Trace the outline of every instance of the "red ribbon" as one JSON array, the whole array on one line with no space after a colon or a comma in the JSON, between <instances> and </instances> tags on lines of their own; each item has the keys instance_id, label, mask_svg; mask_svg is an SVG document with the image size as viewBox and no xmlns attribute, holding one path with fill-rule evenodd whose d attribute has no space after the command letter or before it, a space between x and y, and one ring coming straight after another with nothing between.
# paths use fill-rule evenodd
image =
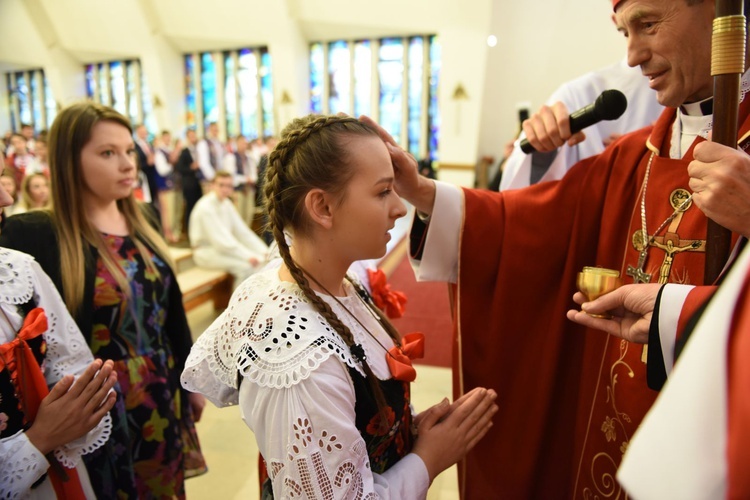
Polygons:
<instances>
[{"instance_id":1,"label":"red ribbon","mask_svg":"<svg viewBox=\"0 0 750 500\"><path fill-rule=\"evenodd\" d=\"M387 279L385 273L379 269L377 270L367 269L371 291L371 295L377 307L384 311L389 318L399 318L403 315L407 298L404 292L392 291L389 284L387 284Z\"/></svg>"},{"instance_id":2,"label":"red ribbon","mask_svg":"<svg viewBox=\"0 0 750 500\"><path fill-rule=\"evenodd\" d=\"M416 378L416 371L412 365L411 360L424 357L424 334L420 332L413 332L404 336L401 340L401 346L395 346L391 348L386 356L388 366L394 379L406 382L413 382Z\"/></svg>"},{"instance_id":3,"label":"red ribbon","mask_svg":"<svg viewBox=\"0 0 750 500\"><path fill-rule=\"evenodd\" d=\"M31 310L26 316L23 324L15 339L0 346L0 370L7 367L17 391L22 407L26 421L32 424L35 419L42 400L50 393L40 366L27 342L37 337L47 331L48 327L47 319L43 309L38 307ZM85 497L76 469L64 469L51 454L47 457L50 462L48 473L58 498L63 499L84 499Z\"/></svg>"}]
</instances>

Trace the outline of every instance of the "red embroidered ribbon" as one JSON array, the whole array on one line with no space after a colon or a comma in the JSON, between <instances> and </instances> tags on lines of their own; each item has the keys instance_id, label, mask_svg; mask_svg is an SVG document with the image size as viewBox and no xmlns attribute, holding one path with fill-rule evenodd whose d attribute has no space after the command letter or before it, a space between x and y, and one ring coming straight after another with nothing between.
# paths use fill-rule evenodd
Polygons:
<instances>
[{"instance_id":1,"label":"red embroidered ribbon","mask_svg":"<svg viewBox=\"0 0 750 500\"><path fill-rule=\"evenodd\" d=\"M389 284L387 284L387 279L385 273L379 269L377 270L367 269L371 291L371 295L377 307L384 311L389 318L399 318L403 315L407 298L404 292L392 291Z\"/></svg>"},{"instance_id":2,"label":"red embroidered ribbon","mask_svg":"<svg viewBox=\"0 0 750 500\"><path fill-rule=\"evenodd\" d=\"M45 378L37 361L27 342L43 334L48 328L47 318L42 308L35 308L26 315L22 326L15 339L0 346L0 370L8 368L22 406L25 418L29 423L33 423L37 415L41 402L49 393ZM58 499L85 499L76 469L64 469L53 457L47 456L50 463L48 473Z\"/></svg>"},{"instance_id":3,"label":"red embroidered ribbon","mask_svg":"<svg viewBox=\"0 0 750 500\"><path fill-rule=\"evenodd\" d=\"M424 357L424 334L420 332L413 332L404 336L401 340L401 347L395 346L391 348L386 356L388 366L394 379L406 382L411 382L415 380L416 376L416 371L412 365L411 360Z\"/></svg>"}]
</instances>

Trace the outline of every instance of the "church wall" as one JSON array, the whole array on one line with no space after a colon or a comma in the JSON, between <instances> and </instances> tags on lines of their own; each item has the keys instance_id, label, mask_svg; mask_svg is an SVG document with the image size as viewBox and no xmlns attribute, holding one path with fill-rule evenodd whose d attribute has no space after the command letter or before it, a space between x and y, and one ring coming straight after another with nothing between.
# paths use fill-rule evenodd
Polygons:
<instances>
[{"instance_id":1,"label":"church wall","mask_svg":"<svg viewBox=\"0 0 750 500\"><path fill-rule=\"evenodd\" d=\"M535 109L559 83L618 59L626 46L609 21L610 2L603 0L545 0L543 8L531 8L529 3L504 0L382 0L376 3L369 0L223 0L210 4L202 0L122 0L114 3L95 0L0 0L0 69L44 66L57 100L62 104L84 96L83 64L119 58L140 58L153 95L160 102L155 107L159 128L184 129L182 53L267 45L272 55L278 126L308 109L307 44L312 40L436 33L442 45L442 68L439 100L441 112L440 159L446 163L472 166L480 155L498 155L505 141L516 132L516 103L529 100ZM0 94L0 132L8 129L7 99ZM32 13L45 12L50 25L31 20ZM485 42L489 34L497 35L499 44L491 49ZM470 183L465 170L456 172L460 184ZM467 98L457 100L452 97L460 84ZM279 97L286 90L292 102L281 106Z\"/></svg>"}]
</instances>

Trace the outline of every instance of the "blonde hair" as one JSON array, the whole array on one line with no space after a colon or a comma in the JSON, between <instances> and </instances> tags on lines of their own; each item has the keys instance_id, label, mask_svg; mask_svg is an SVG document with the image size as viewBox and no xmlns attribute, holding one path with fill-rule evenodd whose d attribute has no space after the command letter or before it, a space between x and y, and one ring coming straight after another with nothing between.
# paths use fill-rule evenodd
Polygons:
<instances>
[{"instance_id":1,"label":"blonde hair","mask_svg":"<svg viewBox=\"0 0 750 500\"><path fill-rule=\"evenodd\" d=\"M233 175L229 172L225 170L219 170L215 172L214 180L216 180L220 178L233 178Z\"/></svg>"},{"instance_id":2,"label":"blonde hair","mask_svg":"<svg viewBox=\"0 0 750 500\"><path fill-rule=\"evenodd\" d=\"M49 163L52 180L52 217L55 224L60 250L60 267L63 287L62 294L68 309L74 314L80 310L83 301L85 281L85 255L89 250L87 244L95 248L107 269L115 279L122 292L129 296L130 288L125 273L106 244L102 235L91 223L86 214L82 201L82 189L84 182L82 171L81 152L90 139L93 127L100 122L112 122L123 126L132 134L129 120L113 109L93 102L83 102L70 106L59 113L54 121L48 137L49 151ZM149 247L172 268L166 243L145 217L132 193L128 196L117 201L118 208L125 218L130 236L143 258L148 271L158 274L155 264L147 257Z\"/></svg>"},{"instance_id":3,"label":"blonde hair","mask_svg":"<svg viewBox=\"0 0 750 500\"><path fill-rule=\"evenodd\" d=\"M27 175L22 182L20 191L21 205L27 210L39 210L50 209L52 206L51 188L49 179L43 174L38 172ZM31 195L31 181L36 178L42 178L47 184L50 189L50 195L48 199L42 207L36 207L34 206L36 202Z\"/></svg>"},{"instance_id":4,"label":"blonde hair","mask_svg":"<svg viewBox=\"0 0 750 500\"><path fill-rule=\"evenodd\" d=\"M318 188L333 194L343 193L349 180L354 176L354 170L348 162L349 152L342 143L345 136L378 136L375 130L354 118L342 116L310 115L293 120L283 129L281 139L269 156L264 185L265 208L268 215L268 228L273 234L284 262L295 280L314 307L325 319L351 349L356 343L349 328L338 318L329 305L312 290L304 271L294 262L284 235L284 230L289 227L297 235L309 233L311 222L304 208L304 198L311 189ZM381 425L385 425L384 412L387 405L377 378L364 359L360 360L381 414ZM373 306L386 332L398 343L400 339L398 332L379 309Z\"/></svg>"},{"instance_id":5,"label":"blonde hair","mask_svg":"<svg viewBox=\"0 0 750 500\"><path fill-rule=\"evenodd\" d=\"M19 187L16 181L16 178L13 172L9 168L4 168L0 176L1 177L7 178L11 180L13 184L13 193L8 193L13 199L14 204L18 201L20 193L19 192ZM0 162L2 159L0 157ZM2 153L0 150L0 154Z\"/></svg>"}]
</instances>

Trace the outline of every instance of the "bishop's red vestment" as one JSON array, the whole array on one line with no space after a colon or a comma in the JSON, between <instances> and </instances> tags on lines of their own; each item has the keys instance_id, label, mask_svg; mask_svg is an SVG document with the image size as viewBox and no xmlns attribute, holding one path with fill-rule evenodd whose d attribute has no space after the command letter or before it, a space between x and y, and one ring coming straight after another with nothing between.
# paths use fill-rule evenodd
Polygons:
<instances>
[{"instance_id":1,"label":"bishop's red vestment","mask_svg":"<svg viewBox=\"0 0 750 500\"><path fill-rule=\"evenodd\" d=\"M669 159L669 143L676 110L669 108L653 126L624 136L601 154L578 163L562 180L500 193L465 189L465 210L459 250L454 361L456 392L461 393L479 385L497 390L500 409L488 434L469 454L459 468L464 499L511 498L624 498L625 494L614 476L633 433L658 394L647 387L644 348L567 321L566 310L576 307L572 301L577 275L585 265L618 269L629 284L641 268L652 280L703 285L706 218L694 205L667 221L689 192L687 167L692 157L692 148L679 160ZM740 138L750 130L748 98L741 107ZM643 267L638 265L644 241L650 242ZM641 204L644 195L646 239L643 235L644 215Z\"/></svg>"}]
</instances>

